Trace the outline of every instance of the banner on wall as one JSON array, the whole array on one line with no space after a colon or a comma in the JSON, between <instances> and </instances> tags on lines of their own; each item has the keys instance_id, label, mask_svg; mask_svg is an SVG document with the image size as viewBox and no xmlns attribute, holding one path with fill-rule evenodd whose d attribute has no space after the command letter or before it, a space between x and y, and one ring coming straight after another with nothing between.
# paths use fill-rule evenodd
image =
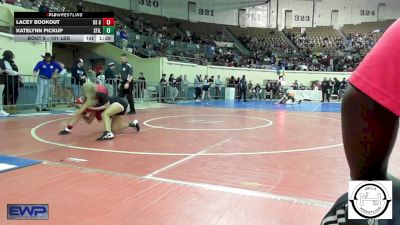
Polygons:
<instances>
[{"instance_id":1,"label":"banner on wall","mask_svg":"<svg viewBox=\"0 0 400 225\"><path fill-rule=\"evenodd\" d=\"M215 44L220 47L231 48L233 47L233 43L229 42L225 42L215 41Z\"/></svg>"},{"instance_id":2,"label":"banner on wall","mask_svg":"<svg viewBox=\"0 0 400 225\"><path fill-rule=\"evenodd\" d=\"M249 8L246 9L245 18L245 20L246 26L251 27L268 27L268 5L259 5L261 6L256 6Z\"/></svg>"}]
</instances>

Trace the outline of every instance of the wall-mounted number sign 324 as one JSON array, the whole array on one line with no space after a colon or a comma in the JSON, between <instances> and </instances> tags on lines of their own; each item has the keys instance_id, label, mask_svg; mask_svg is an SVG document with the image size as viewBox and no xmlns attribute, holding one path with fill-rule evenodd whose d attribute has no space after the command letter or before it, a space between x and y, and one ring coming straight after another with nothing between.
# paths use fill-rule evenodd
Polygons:
<instances>
[{"instance_id":1,"label":"wall-mounted number sign 324","mask_svg":"<svg viewBox=\"0 0 400 225\"><path fill-rule=\"evenodd\" d=\"M155 8L159 7L159 1L157 0L138 0L138 3L141 5L151 7L155 7Z\"/></svg>"},{"instance_id":2,"label":"wall-mounted number sign 324","mask_svg":"<svg viewBox=\"0 0 400 225\"><path fill-rule=\"evenodd\" d=\"M375 16L375 10L360 10L360 15L363 16Z\"/></svg>"}]
</instances>

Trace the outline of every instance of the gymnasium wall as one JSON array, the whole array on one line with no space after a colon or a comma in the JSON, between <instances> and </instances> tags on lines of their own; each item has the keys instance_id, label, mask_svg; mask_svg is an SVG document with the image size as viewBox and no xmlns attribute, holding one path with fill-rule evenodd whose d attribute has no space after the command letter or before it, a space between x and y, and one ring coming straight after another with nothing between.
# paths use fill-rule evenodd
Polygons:
<instances>
[{"instance_id":1,"label":"gymnasium wall","mask_svg":"<svg viewBox=\"0 0 400 225\"><path fill-rule=\"evenodd\" d=\"M323 26L331 25L331 18L332 10L338 10L339 14L339 24L357 24L363 22L372 22L380 20L391 19L396 19L400 17L399 8L400 10L400 1L396 0L384 0L380 1L372 0L353 0L349 1L341 0L336 1L317 1L315 14L316 18L316 25ZM379 6L380 3L383 3L384 5Z\"/></svg>"},{"instance_id":2,"label":"gymnasium wall","mask_svg":"<svg viewBox=\"0 0 400 225\"><path fill-rule=\"evenodd\" d=\"M34 11L32 10L31 10L16 6L9 4L0 4L0 26L9 26L14 24L14 12L25 12Z\"/></svg>"},{"instance_id":3,"label":"gymnasium wall","mask_svg":"<svg viewBox=\"0 0 400 225\"><path fill-rule=\"evenodd\" d=\"M135 11L168 17L195 21L231 25L239 25L239 16L242 24L251 27L277 27L283 29L289 18L293 27L311 27L313 14L313 0L278 0L273 0L269 3L255 6L251 1L229 0L127 0L120 0L116 6L115 1L109 0L87 0L87 1L128 9ZM346 24L357 24L363 22L377 21L379 16L379 20L390 19L395 19L400 17L400 0L316 0L314 25L319 26L329 26L333 22L339 26ZM332 10L338 10L338 22L332 21ZM245 13L241 17L239 14L239 9L244 9ZM194 7L189 10L189 2L192 2ZM292 11L291 15L285 12ZM379 7L378 4L384 4ZM276 21L278 17L278 25Z\"/></svg>"},{"instance_id":4,"label":"gymnasium wall","mask_svg":"<svg viewBox=\"0 0 400 225\"><path fill-rule=\"evenodd\" d=\"M6 50L11 50L15 55L15 61L18 67L21 74L27 75L31 75L35 66L38 61L42 60L41 55L44 55L45 52L51 52L52 50L51 43L41 43L19 42L14 42L14 35L0 32L0 55ZM2 23L0 21L0 25L4 24L5 26L14 25L14 12L33 11L24 8L8 4L0 4L0 20L7 21Z\"/></svg>"},{"instance_id":5,"label":"gymnasium wall","mask_svg":"<svg viewBox=\"0 0 400 225\"><path fill-rule=\"evenodd\" d=\"M31 75L35 66L38 61L42 60L41 55L45 55L46 49L52 49L47 47L45 43L16 42L14 40L14 35L4 33L0 33L0 44L1 54L6 50L12 50L15 55L15 61L18 67L21 74L26 74Z\"/></svg>"},{"instance_id":6,"label":"gymnasium wall","mask_svg":"<svg viewBox=\"0 0 400 225\"><path fill-rule=\"evenodd\" d=\"M150 81L154 81L159 82L161 75L161 58L141 58L131 54L127 54L128 61L134 68L134 75L137 79L139 73L142 72L145 74L146 80ZM118 70L120 63L120 57L122 50L114 45L106 43L101 44L91 43L85 43L83 44L78 44L79 48L83 51L87 51L91 52L97 56L103 56L107 59L106 62L113 61L116 65L116 69ZM85 59L87 61L91 59L88 55Z\"/></svg>"}]
</instances>

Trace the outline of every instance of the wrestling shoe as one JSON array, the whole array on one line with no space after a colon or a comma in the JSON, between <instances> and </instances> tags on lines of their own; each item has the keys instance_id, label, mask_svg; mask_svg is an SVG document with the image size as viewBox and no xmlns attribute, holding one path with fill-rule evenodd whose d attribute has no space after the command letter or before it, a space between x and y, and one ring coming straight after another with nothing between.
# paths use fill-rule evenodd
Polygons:
<instances>
[{"instance_id":1,"label":"wrestling shoe","mask_svg":"<svg viewBox=\"0 0 400 225\"><path fill-rule=\"evenodd\" d=\"M97 141L110 140L114 138L114 134L111 132L106 131L103 133L104 134L95 140Z\"/></svg>"},{"instance_id":2,"label":"wrestling shoe","mask_svg":"<svg viewBox=\"0 0 400 225\"><path fill-rule=\"evenodd\" d=\"M129 123L129 127L135 127L138 132L140 131L140 125L138 120L133 120L133 121Z\"/></svg>"},{"instance_id":3,"label":"wrestling shoe","mask_svg":"<svg viewBox=\"0 0 400 225\"><path fill-rule=\"evenodd\" d=\"M57 134L60 135L66 135L70 134L70 131L68 131L64 129L64 130L61 131Z\"/></svg>"}]
</instances>

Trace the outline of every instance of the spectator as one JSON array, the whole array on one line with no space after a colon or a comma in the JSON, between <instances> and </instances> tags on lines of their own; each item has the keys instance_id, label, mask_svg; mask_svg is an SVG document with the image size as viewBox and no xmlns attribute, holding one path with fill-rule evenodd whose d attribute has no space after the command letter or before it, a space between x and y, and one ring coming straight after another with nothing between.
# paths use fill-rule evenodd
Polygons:
<instances>
[{"instance_id":1,"label":"spectator","mask_svg":"<svg viewBox=\"0 0 400 225\"><path fill-rule=\"evenodd\" d=\"M176 79L175 80L174 74L170 74L169 81L168 79L169 85L169 95L172 100L172 101L176 101L175 100L178 94Z\"/></svg>"},{"instance_id":2,"label":"spectator","mask_svg":"<svg viewBox=\"0 0 400 225\"><path fill-rule=\"evenodd\" d=\"M82 85L86 82L86 73L83 67L84 63L85 62L81 59L78 59L75 64L75 65L71 70L71 79L72 91L75 99L81 96L80 90Z\"/></svg>"},{"instance_id":3,"label":"spectator","mask_svg":"<svg viewBox=\"0 0 400 225\"><path fill-rule=\"evenodd\" d=\"M255 98L261 100L261 93L262 89L259 83L257 83L253 90Z\"/></svg>"},{"instance_id":4,"label":"spectator","mask_svg":"<svg viewBox=\"0 0 400 225\"><path fill-rule=\"evenodd\" d=\"M222 86L222 82L220 78L220 75L218 75L216 80L215 81L215 87L216 99L218 99L220 97L221 93Z\"/></svg>"},{"instance_id":5,"label":"spectator","mask_svg":"<svg viewBox=\"0 0 400 225\"><path fill-rule=\"evenodd\" d=\"M182 81L182 86L181 84L182 88L182 94L183 98L186 98L187 96L187 92L189 85L189 81L187 79L187 75L185 74Z\"/></svg>"},{"instance_id":6,"label":"spectator","mask_svg":"<svg viewBox=\"0 0 400 225\"><path fill-rule=\"evenodd\" d=\"M202 90L202 99L203 101L206 94L207 94L208 98L208 100L211 100L210 93L210 84L209 82L208 75L205 75L205 77L203 81Z\"/></svg>"},{"instance_id":7,"label":"spectator","mask_svg":"<svg viewBox=\"0 0 400 225\"><path fill-rule=\"evenodd\" d=\"M195 89L195 99L196 101L200 101L200 99L199 98L202 93L201 87L202 89L202 84L201 75L196 75L196 77L194 81Z\"/></svg>"},{"instance_id":8,"label":"spectator","mask_svg":"<svg viewBox=\"0 0 400 225\"><path fill-rule=\"evenodd\" d=\"M268 82L266 83L265 92L265 98L267 101L267 95L268 95L270 100L272 100L274 94L273 93L273 87L272 87L270 82Z\"/></svg>"},{"instance_id":9,"label":"spectator","mask_svg":"<svg viewBox=\"0 0 400 225\"><path fill-rule=\"evenodd\" d=\"M96 83L96 73L91 67L88 71L87 76L87 78L90 82L95 83Z\"/></svg>"},{"instance_id":10,"label":"spectator","mask_svg":"<svg viewBox=\"0 0 400 225\"><path fill-rule=\"evenodd\" d=\"M84 13L84 7L82 1L83 0L79 0L79 1L76 7L76 12L82 13L83 11Z\"/></svg>"},{"instance_id":11,"label":"spectator","mask_svg":"<svg viewBox=\"0 0 400 225\"><path fill-rule=\"evenodd\" d=\"M134 14L132 12L129 16L130 27L132 27L133 29L135 22L136 19Z\"/></svg>"},{"instance_id":12,"label":"spectator","mask_svg":"<svg viewBox=\"0 0 400 225\"><path fill-rule=\"evenodd\" d=\"M215 81L214 75L213 77L212 75L209 79L210 90L209 91L212 96L212 91L213 91L212 87L214 87Z\"/></svg>"},{"instance_id":13,"label":"spectator","mask_svg":"<svg viewBox=\"0 0 400 225\"><path fill-rule=\"evenodd\" d=\"M2 96L3 94L3 93L7 80L7 74L3 59L0 59L0 92ZM3 108L3 98L0 98L0 116L7 116L10 114L6 112L5 112Z\"/></svg>"},{"instance_id":14,"label":"spectator","mask_svg":"<svg viewBox=\"0 0 400 225\"><path fill-rule=\"evenodd\" d=\"M49 12L50 11L48 5L47 7L47 2L45 1L43 1L39 8L39 12L46 13L44 12Z\"/></svg>"},{"instance_id":15,"label":"spectator","mask_svg":"<svg viewBox=\"0 0 400 225\"><path fill-rule=\"evenodd\" d=\"M133 76L133 69L132 65L127 62L127 56L124 52L120 57L121 63L120 73L119 76L121 77L122 81L120 85L120 88L118 97L125 98L123 97L127 96L127 99L130 106L130 112L127 113L130 114L136 114L134 103L133 94L134 83Z\"/></svg>"},{"instance_id":16,"label":"spectator","mask_svg":"<svg viewBox=\"0 0 400 225\"><path fill-rule=\"evenodd\" d=\"M281 98L280 93L280 91L278 83L272 83L271 85L273 94L273 98L276 99L279 94L279 98Z\"/></svg>"},{"instance_id":17,"label":"spectator","mask_svg":"<svg viewBox=\"0 0 400 225\"><path fill-rule=\"evenodd\" d=\"M18 68L14 61L15 60L15 56L13 52L9 50L5 50L3 54L3 61L6 74L7 74L6 79L6 84L3 93L3 104L7 105L11 104L10 109L11 114L16 112L16 107L15 105L17 101L19 93L19 83L21 79L20 79L19 75Z\"/></svg>"},{"instance_id":18,"label":"spectator","mask_svg":"<svg viewBox=\"0 0 400 225\"><path fill-rule=\"evenodd\" d=\"M299 85L297 80L296 79L292 86L293 90L299 90Z\"/></svg>"},{"instance_id":19,"label":"spectator","mask_svg":"<svg viewBox=\"0 0 400 225\"><path fill-rule=\"evenodd\" d=\"M211 76L209 79L210 87L214 85L215 80L214 76Z\"/></svg>"},{"instance_id":20,"label":"spectator","mask_svg":"<svg viewBox=\"0 0 400 225\"><path fill-rule=\"evenodd\" d=\"M61 70L59 73L57 77L57 85L59 88L59 93L58 95L61 100L64 100L64 102L68 102L72 103L73 101L73 96L71 90L71 74L66 71L64 63L59 62L60 68L61 66Z\"/></svg>"},{"instance_id":21,"label":"spectator","mask_svg":"<svg viewBox=\"0 0 400 225\"><path fill-rule=\"evenodd\" d=\"M144 93L146 89L146 80L142 71L141 73L140 71L139 76L139 77L137 81L138 85L137 84L138 90L138 94L139 98L143 99L145 97L144 94Z\"/></svg>"},{"instance_id":22,"label":"spectator","mask_svg":"<svg viewBox=\"0 0 400 225\"><path fill-rule=\"evenodd\" d=\"M166 74L162 74L162 77L160 81L161 95L161 102L164 102L165 100L168 87L168 81L166 79Z\"/></svg>"},{"instance_id":23,"label":"spectator","mask_svg":"<svg viewBox=\"0 0 400 225\"><path fill-rule=\"evenodd\" d=\"M120 29L120 36L122 44L122 48L125 52L127 50L128 42L129 37L126 31L126 29L122 29L121 31Z\"/></svg>"},{"instance_id":24,"label":"spectator","mask_svg":"<svg viewBox=\"0 0 400 225\"><path fill-rule=\"evenodd\" d=\"M112 96L116 96L117 94L117 88L118 86L115 74L114 73L115 68L115 64L112 62L108 64L108 67L105 72L105 86L107 87L109 95Z\"/></svg>"},{"instance_id":25,"label":"spectator","mask_svg":"<svg viewBox=\"0 0 400 225\"><path fill-rule=\"evenodd\" d=\"M235 76L231 76L230 80L229 81L228 87L235 88L236 86L236 81L234 77Z\"/></svg>"},{"instance_id":26,"label":"spectator","mask_svg":"<svg viewBox=\"0 0 400 225\"><path fill-rule=\"evenodd\" d=\"M57 76L58 73L62 71L62 69L59 64L55 62L55 61L50 53L45 53L42 60L37 63L33 70L33 75L37 77L37 85L36 102L36 106L35 108L37 112L42 111L48 111L49 103L49 97L50 83L54 76Z\"/></svg>"},{"instance_id":27,"label":"spectator","mask_svg":"<svg viewBox=\"0 0 400 225\"><path fill-rule=\"evenodd\" d=\"M329 96L331 96L333 91L334 83L334 82L331 77L330 79L329 77L328 81L329 85L328 90Z\"/></svg>"},{"instance_id":28,"label":"spectator","mask_svg":"<svg viewBox=\"0 0 400 225\"><path fill-rule=\"evenodd\" d=\"M339 98L340 98L342 97L344 93L346 88L347 88L348 84L347 86L348 82L347 83L346 78L343 78L343 79L340 83Z\"/></svg>"},{"instance_id":29,"label":"spectator","mask_svg":"<svg viewBox=\"0 0 400 225\"><path fill-rule=\"evenodd\" d=\"M280 75L278 81L279 87L284 88L282 87L286 86L286 81L284 75L281 76Z\"/></svg>"},{"instance_id":30,"label":"spectator","mask_svg":"<svg viewBox=\"0 0 400 225\"><path fill-rule=\"evenodd\" d=\"M253 85L251 80L250 80L247 86L247 91L246 95L249 96L250 99L252 99L253 95L252 91L253 89Z\"/></svg>"},{"instance_id":31,"label":"spectator","mask_svg":"<svg viewBox=\"0 0 400 225\"><path fill-rule=\"evenodd\" d=\"M182 95L182 75L179 75L176 79L177 89L178 97L181 93Z\"/></svg>"},{"instance_id":32,"label":"spectator","mask_svg":"<svg viewBox=\"0 0 400 225\"><path fill-rule=\"evenodd\" d=\"M333 80L333 92L331 92L335 95L339 95L339 93L341 82L335 77Z\"/></svg>"},{"instance_id":33,"label":"spectator","mask_svg":"<svg viewBox=\"0 0 400 225\"><path fill-rule=\"evenodd\" d=\"M238 100L240 97L240 87L239 85L240 81L240 77L238 77L235 81L235 95Z\"/></svg>"},{"instance_id":34,"label":"spectator","mask_svg":"<svg viewBox=\"0 0 400 225\"><path fill-rule=\"evenodd\" d=\"M105 75L102 69L101 69L97 72L96 77L96 82L97 84L101 84L104 85L105 83Z\"/></svg>"}]
</instances>

